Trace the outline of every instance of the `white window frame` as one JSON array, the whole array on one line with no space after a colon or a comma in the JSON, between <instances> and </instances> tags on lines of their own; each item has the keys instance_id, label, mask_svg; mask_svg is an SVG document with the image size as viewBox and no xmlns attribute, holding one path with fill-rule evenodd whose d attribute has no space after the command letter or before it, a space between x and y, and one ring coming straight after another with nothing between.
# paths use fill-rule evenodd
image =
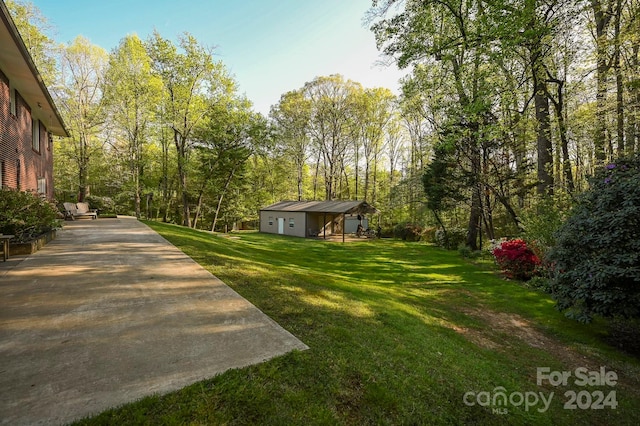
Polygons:
<instances>
[{"instance_id":1,"label":"white window frame","mask_svg":"<svg viewBox=\"0 0 640 426\"><path fill-rule=\"evenodd\" d=\"M293 218L289 218L289 226L290 228L294 228L295 226L295 219Z\"/></svg>"},{"instance_id":2,"label":"white window frame","mask_svg":"<svg viewBox=\"0 0 640 426\"><path fill-rule=\"evenodd\" d=\"M38 194L44 197L48 193L46 192L47 188L46 179L45 177L39 177L41 178L37 178L37 190Z\"/></svg>"}]
</instances>

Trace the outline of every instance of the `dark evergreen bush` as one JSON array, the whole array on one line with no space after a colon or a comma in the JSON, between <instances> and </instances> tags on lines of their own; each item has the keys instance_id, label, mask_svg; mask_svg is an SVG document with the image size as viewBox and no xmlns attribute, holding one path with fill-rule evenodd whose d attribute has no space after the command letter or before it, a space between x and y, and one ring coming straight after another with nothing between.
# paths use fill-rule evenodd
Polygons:
<instances>
[{"instance_id":1,"label":"dark evergreen bush","mask_svg":"<svg viewBox=\"0 0 640 426\"><path fill-rule=\"evenodd\" d=\"M565 223L556 234L556 245L550 252L548 258L552 271L551 290L559 309L567 311L567 315L582 322L590 321L593 315L632 317L640 317L640 154L632 158L617 160L597 172L590 180L590 188L580 196L576 205Z\"/></svg>"}]
</instances>

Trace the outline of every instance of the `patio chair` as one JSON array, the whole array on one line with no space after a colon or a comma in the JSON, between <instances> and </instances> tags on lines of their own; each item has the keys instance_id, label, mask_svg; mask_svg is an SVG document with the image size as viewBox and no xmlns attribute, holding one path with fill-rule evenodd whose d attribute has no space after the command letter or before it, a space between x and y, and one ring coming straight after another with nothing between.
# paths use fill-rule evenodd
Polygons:
<instances>
[{"instance_id":1,"label":"patio chair","mask_svg":"<svg viewBox=\"0 0 640 426\"><path fill-rule=\"evenodd\" d=\"M88 203L83 202L77 203L73 203L65 202L63 204L65 211L65 219L69 219L74 220L77 218L85 217L89 217L92 219L97 219L97 210L93 209L90 209Z\"/></svg>"}]
</instances>

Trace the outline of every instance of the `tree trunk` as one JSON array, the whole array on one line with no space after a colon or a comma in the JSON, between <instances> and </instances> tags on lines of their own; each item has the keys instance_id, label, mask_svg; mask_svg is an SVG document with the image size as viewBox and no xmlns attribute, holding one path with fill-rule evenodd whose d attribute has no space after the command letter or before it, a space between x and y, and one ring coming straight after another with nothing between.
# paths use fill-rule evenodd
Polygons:
<instances>
[{"instance_id":1,"label":"tree trunk","mask_svg":"<svg viewBox=\"0 0 640 426\"><path fill-rule=\"evenodd\" d=\"M188 194L187 189L186 155L186 142L176 129L174 129L174 141L177 152L177 166L182 202L182 217L183 215L182 226L191 227L191 223Z\"/></svg>"},{"instance_id":2,"label":"tree trunk","mask_svg":"<svg viewBox=\"0 0 640 426\"><path fill-rule=\"evenodd\" d=\"M471 189L471 206L468 225L467 242L467 246L472 250L478 250L478 239L479 229L481 222L482 210L481 187L479 180L481 169L481 154L477 139L479 125L476 122L471 129L472 135L470 139L469 154L471 165L471 173L473 181Z\"/></svg>"},{"instance_id":3,"label":"tree trunk","mask_svg":"<svg viewBox=\"0 0 640 426\"><path fill-rule=\"evenodd\" d=\"M318 185L319 175L319 170L321 157L319 154L316 161L315 173L314 174L313 195L313 200L317 200Z\"/></svg>"},{"instance_id":4,"label":"tree trunk","mask_svg":"<svg viewBox=\"0 0 640 426\"><path fill-rule=\"evenodd\" d=\"M553 150L551 138L550 127L549 101L547 93L547 89L544 80L538 79L535 89L534 99L535 107L535 113L537 124L537 177L538 181L537 188L537 193L540 195L552 194L554 181L552 172L553 164Z\"/></svg>"},{"instance_id":5,"label":"tree trunk","mask_svg":"<svg viewBox=\"0 0 640 426\"><path fill-rule=\"evenodd\" d=\"M198 196L196 206L196 210L195 212L193 221L192 226L194 229L197 227L197 223L199 219L203 200L204 190L200 190Z\"/></svg>"},{"instance_id":6,"label":"tree trunk","mask_svg":"<svg viewBox=\"0 0 640 426\"><path fill-rule=\"evenodd\" d=\"M596 101L596 133L594 137L595 155L596 162L603 163L606 158L605 152L606 136L606 117L607 85L607 76L610 66L607 60L607 29L611 16L611 8L604 10L601 0L591 0L592 9L594 16L596 31L596 65L597 78Z\"/></svg>"},{"instance_id":7,"label":"tree trunk","mask_svg":"<svg viewBox=\"0 0 640 426\"><path fill-rule=\"evenodd\" d=\"M481 201L480 186L479 184L475 184L472 189L471 205L471 209L469 218L467 240L467 246L472 250L478 250L478 241L479 229L482 213Z\"/></svg>"},{"instance_id":8,"label":"tree trunk","mask_svg":"<svg viewBox=\"0 0 640 426\"><path fill-rule=\"evenodd\" d=\"M89 151L88 143L86 134L81 133L79 137L79 141L78 170L78 202L83 202L88 194L88 170L89 160L90 160L88 151Z\"/></svg>"},{"instance_id":9,"label":"tree trunk","mask_svg":"<svg viewBox=\"0 0 640 426\"><path fill-rule=\"evenodd\" d=\"M226 192L230 184L235 173L236 168L235 167L231 170L227 179L218 199L216 210L214 218L211 229L211 232L214 232L219 216L219 211L220 213L222 203Z\"/></svg>"},{"instance_id":10,"label":"tree trunk","mask_svg":"<svg viewBox=\"0 0 640 426\"><path fill-rule=\"evenodd\" d=\"M640 153L640 75L640 46L637 44L633 47L632 60L631 60L634 78L633 84L630 84L630 97L632 104L630 116L633 117L633 123L634 125L629 133L629 149L630 153Z\"/></svg>"},{"instance_id":11,"label":"tree trunk","mask_svg":"<svg viewBox=\"0 0 640 426\"><path fill-rule=\"evenodd\" d=\"M80 166L78 172L79 181L77 202L83 202L88 194L88 183L87 185L88 177L88 166L87 168L88 161L84 161Z\"/></svg>"},{"instance_id":12,"label":"tree trunk","mask_svg":"<svg viewBox=\"0 0 640 426\"><path fill-rule=\"evenodd\" d=\"M139 173L136 173L135 177L134 175L135 193L134 198L135 196L134 204L136 217L139 219L141 216L141 193L140 182Z\"/></svg>"},{"instance_id":13,"label":"tree trunk","mask_svg":"<svg viewBox=\"0 0 640 426\"><path fill-rule=\"evenodd\" d=\"M164 127L163 126L161 140L162 138L162 176L161 180L162 196L162 200L164 207L162 222L167 223L168 221L168 216L170 201L168 168L169 156L169 146L170 144L166 136Z\"/></svg>"},{"instance_id":14,"label":"tree trunk","mask_svg":"<svg viewBox=\"0 0 640 426\"><path fill-rule=\"evenodd\" d=\"M303 199L303 173L304 161L299 161L298 159L297 164L297 187L298 201L302 201Z\"/></svg>"},{"instance_id":15,"label":"tree trunk","mask_svg":"<svg viewBox=\"0 0 640 426\"><path fill-rule=\"evenodd\" d=\"M564 81L558 80L554 80L553 82L557 83L557 100L553 100L555 115L558 127L562 157L562 169L568 193L573 193L575 190L572 168L569 154L568 145L567 130L564 115L564 93L563 91Z\"/></svg>"},{"instance_id":16,"label":"tree trunk","mask_svg":"<svg viewBox=\"0 0 640 426\"><path fill-rule=\"evenodd\" d=\"M614 64L616 84L616 122L617 144L617 155L622 157L625 153L624 123L623 82L623 76L620 57L620 30L621 22L622 0L616 0L616 9L614 27L615 27L614 44Z\"/></svg>"}]
</instances>

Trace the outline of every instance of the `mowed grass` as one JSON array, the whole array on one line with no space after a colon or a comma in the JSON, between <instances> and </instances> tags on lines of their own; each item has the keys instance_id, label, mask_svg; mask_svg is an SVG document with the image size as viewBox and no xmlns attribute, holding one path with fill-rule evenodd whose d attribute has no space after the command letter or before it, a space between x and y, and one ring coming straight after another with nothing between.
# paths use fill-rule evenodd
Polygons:
<instances>
[{"instance_id":1,"label":"mowed grass","mask_svg":"<svg viewBox=\"0 0 640 426\"><path fill-rule=\"evenodd\" d=\"M640 425L640 363L603 343L604 324L580 325L563 317L548 296L500 277L489 258L472 263L461 259L457 252L445 251L425 244L386 240L341 243L310 240L255 233L234 234L232 238L151 221L150 226L284 327L310 347L257 365L231 371L166 395L149 397L80 422L84 424L253 424L261 425L462 424L585 424ZM616 386L577 386L573 377L566 386L537 385L536 367L573 372L578 366L597 371L602 366L617 373L619 380ZM617 407L565 409L566 391L615 392ZM475 396L484 391L492 395L504 388L505 395L542 393L547 400L554 393L546 412L541 401L528 407L515 395L506 405L478 404Z\"/></svg>"}]
</instances>

